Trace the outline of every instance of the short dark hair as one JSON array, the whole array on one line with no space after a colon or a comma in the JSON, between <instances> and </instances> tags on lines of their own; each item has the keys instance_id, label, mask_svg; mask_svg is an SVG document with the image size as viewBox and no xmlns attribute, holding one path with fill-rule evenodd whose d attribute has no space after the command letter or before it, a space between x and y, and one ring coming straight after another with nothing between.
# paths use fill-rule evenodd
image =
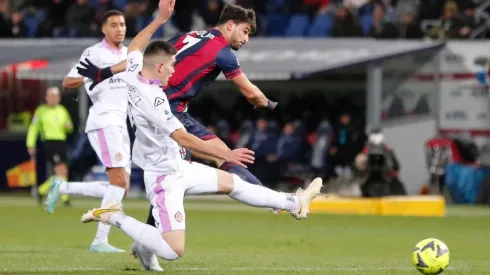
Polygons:
<instances>
[{"instance_id":1,"label":"short dark hair","mask_svg":"<svg viewBox=\"0 0 490 275\"><path fill-rule=\"evenodd\" d=\"M223 9L219 19L217 25L221 25L224 24L230 20L236 24L240 24L245 23L250 25L252 34L256 31L256 16L254 10L250 9L246 9L240 6L236 5L226 4Z\"/></svg>"},{"instance_id":2,"label":"short dark hair","mask_svg":"<svg viewBox=\"0 0 490 275\"><path fill-rule=\"evenodd\" d=\"M102 24L106 24L109 18L113 16L123 16L124 18L124 14L121 11L117 10L110 10L106 12L105 12L102 18Z\"/></svg>"},{"instance_id":3,"label":"short dark hair","mask_svg":"<svg viewBox=\"0 0 490 275\"><path fill-rule=\"evenodd\" d=\"M176 48L170 43L163 40L157 40L150 43L149 43L144 52L144 57L151 57L164 53L167 55L171 56L176 54L177 52Z\"/></svg>"}]
</instances>

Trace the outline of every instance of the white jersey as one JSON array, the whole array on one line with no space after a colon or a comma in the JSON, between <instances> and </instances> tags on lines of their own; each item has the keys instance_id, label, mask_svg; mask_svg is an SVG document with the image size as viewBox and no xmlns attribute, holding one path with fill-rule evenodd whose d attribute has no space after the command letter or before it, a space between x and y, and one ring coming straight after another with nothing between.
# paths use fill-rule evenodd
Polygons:
<instances>
[{"instance_id":1,"label":"white jersey","mask_svg":"<svg viewBox=\"0 0 490 275\"><path fill-rule=\"evenodd\" d=\"M126 75L123 77L127 84L130 107L129 108L129 115L132 122L136 127L135 140L132 153L132 161L146 172L155 172L165 175L173 173L179 169L179 165L182 161L178 144L169 136L175 131L184 127L178 119L171 112L168 100L162 89L160 81L148 80L139 75L143 65L143 56L141 52L137 51L128 53Z\"/></svg>"},{"instance_id":2,"label":"white jersey","mask_svg":"<svg viewBox=\"0 0 490 275\"><path fill-rule=\"evenodd\" d=\"M93 104L89 111L89 114L86 125L86 132L113 126L121 126L126 128L126 123L128 103L126 85L122 78L122 73L107 79L100 83L91 91L89 89L91 82L85 84L86 90ZM126 59L127 55L127 47L124 46L119 50L111 46L104 40L86 49L80 57L80 61L90 60L97 67L102 68L114 65ZM67 77L82 77L78 73L76 68L79 64L77 63L68 73Z\"/></svg>"}]
</instances>

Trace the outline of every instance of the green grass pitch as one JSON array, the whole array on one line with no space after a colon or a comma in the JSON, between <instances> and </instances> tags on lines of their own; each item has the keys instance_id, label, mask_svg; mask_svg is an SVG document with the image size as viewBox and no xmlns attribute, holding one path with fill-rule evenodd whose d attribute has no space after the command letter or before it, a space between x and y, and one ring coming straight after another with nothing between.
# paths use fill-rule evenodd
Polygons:
<instances>
[{"instance_id":1,"label":"green grass pitch","mask_svg":"<svg viewBox=\"0 0 490 275\"><path fill-rule=\"evenodd\" d=\"M439 238L447 244L451 253L450 267L442 274L490 274L490 209L461 207L449 209L447 218L384 217L311 214L307 220L298 221L286 214L275 216L266 210L252 208L228 201L186 201L187 225L186 253L182 259L173 262L159 261L168 274L337 274L419 274L411 264L410 258L413 246L422 239L432 237ZM96 225L79 223L80 216L88 209L99 205L101 200L74 199L72 208L57 207L53 215L48 215L30 198L1 196L0 201L0 274L145 274L137 260L131 258L126 254L97 254L89 252L88 248L94 236ZM125 205L126 213L142 221L146 220L148 203L144 200L126 200ZM111 244L128 250L132 240L117 228L113 228L110 237Z\"/></svg>"}]
</instances>

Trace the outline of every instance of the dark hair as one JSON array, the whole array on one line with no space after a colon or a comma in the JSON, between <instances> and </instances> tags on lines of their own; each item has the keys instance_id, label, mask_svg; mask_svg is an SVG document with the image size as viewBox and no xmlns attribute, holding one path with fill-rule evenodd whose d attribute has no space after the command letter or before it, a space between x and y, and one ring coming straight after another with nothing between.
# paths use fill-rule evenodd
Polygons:
<instances>
[{"instance_id":1,"label":"dark hair","mask_svg":"<svg viewBox=\"0 0 490 275\"><path fill-rule=\"evenodd\" d=\"M250 25L252 34L256 31L256 16L254 10L250 9L246 9L240 6L236 5L226 4L223 9L219 19L217 25L221 25L224 24L230 20L236 24L240 24L245 23Z\"/></svg>"},{"instance_id":2,"label":"dark hair","mask_svg":"<svg viewBox=\"0 0 490 275\"><path fill-rule=\"evenodd\" d=\"M113 16L124 16L122 12L118 10L110 10L106 12L105 12L102 18L102 24L106 24L109 18Z\"/></svg>"},{"instance_id":3,"label":"dark hair","mask_svg":"<svg viewBox=\"0 0 490 275\"><path fill-rule=\"evenodd\" d=\"M144 52L144 57L152 57L159 54L164 53L167 55L172 56L170 55L175 55L177 52L176 48L171 44L168 42L161 40L157 40L150 43L149 43Z\"/></svg>"}]
</instances>

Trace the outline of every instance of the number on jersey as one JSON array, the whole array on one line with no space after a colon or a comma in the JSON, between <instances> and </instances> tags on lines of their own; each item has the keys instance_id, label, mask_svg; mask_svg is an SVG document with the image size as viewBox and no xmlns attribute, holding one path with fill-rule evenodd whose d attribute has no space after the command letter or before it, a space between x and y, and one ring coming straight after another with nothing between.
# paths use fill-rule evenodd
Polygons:
<instances>
[{"instance_id":1,"label":"number on jersey","mask_svg":"<svg viewBox=\"0 0 490 275\"><path fill-rule=\"evenodd\" d=\"M176 56L177 56L182 52L186 50L200 42L203 39L198 38L188 35L187 35L183 42L185 45L177 52Z\"/></svg>"}]
</instances>

